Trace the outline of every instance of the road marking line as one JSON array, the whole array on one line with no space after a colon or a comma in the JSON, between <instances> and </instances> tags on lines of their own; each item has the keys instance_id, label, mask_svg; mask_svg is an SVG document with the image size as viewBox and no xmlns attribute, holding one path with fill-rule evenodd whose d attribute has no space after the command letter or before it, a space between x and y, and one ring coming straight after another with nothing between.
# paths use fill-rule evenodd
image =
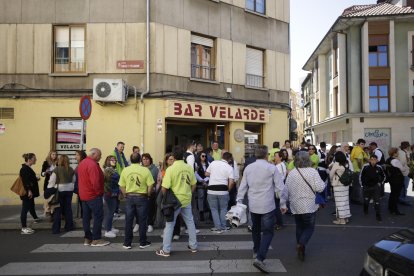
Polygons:
<instances>
[{"instance_id":1,"label":"road marking line","mask_svg":"<svg viewBox=\"0 0 414 276\"><path fill-rule=\"evenodd\" d=\"M80 252L116 252L145 251L154 251L162 246L162 242L160 243L153 243L151 246L144 249L140 249L138 243L134 244L133 245L132 249L128 250L124 249L122 243L112 243L108 246L98 247L86 246L82 243L70 244L45 244L30 252L33 253L57 253ZM197 249L199 251L216 251L217 249L222 250L253 250L253 241L223 241L221 242L199 242ZM188 242L172 242L172 251L188 251ZM271 245L268 249L272 249Z\"/></svg>"},{"instance_id":2,"label":"road marking line","mask_svg":"<svg viewBox=\"0 0 414 276\"><path fill-rule=\"evenodd\" d=\"M163 258L158 261L115 261L71 262L44 262L10 263L0 268L0 275L50 275L75 274L75 275L100 274L181 274L220 273L255 273L259 272L252 264L253 260L249 259L227 260L211 260L211 269L210 269L210 260L173 261L169 261ZM285 268L279 259L267 259L265 263L270 272L287 272Z\"/></svg>"},{"instance_id":3,"label":"road marking line","mask_svg":"<svg viewBox=\"0 0 414 276\"><path fill-rule=\"evenodd\" d=\"M251 236L251 232L248 232L247 228L232 228L230 231L221 233L222 234L217 234L210 231L210 229L199 229L200 231L201 232L196 235L201 236L219 236L223 235L227 236L242 235L246 235ZM84 232L79 230L75 231L68 232L60 236L60 237L65 238L74 238L72 237L80 238L84 237ZM152 232L147 234L147 236L158 236L158 237L163 233L163 229L156 229ZM121 229L117 236L125 236L125 231ZM181 235L185 236L184 235L188 236L188 234L184 234L184 230ZM104 231L102 231L102 236L104 236ZM134 233L134 235L138 236L138 233Z\"/></svg>"}]
</instances>

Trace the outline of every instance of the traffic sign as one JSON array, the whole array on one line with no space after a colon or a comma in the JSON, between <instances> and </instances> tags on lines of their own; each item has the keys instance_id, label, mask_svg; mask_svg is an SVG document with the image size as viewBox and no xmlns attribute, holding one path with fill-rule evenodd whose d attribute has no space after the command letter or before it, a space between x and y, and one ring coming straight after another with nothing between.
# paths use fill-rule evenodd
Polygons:
<instances>
[{"instance_id":1,"label":"traffic sign","mask_svg":"<svg viewBox=\"0 0 414 276\"><path fill-rule=\"evenodd\" d=\"M92 104L91 100L89 96L82 96L80 100L79 111L80 111L80 115L83 120L88 120L91 115L92 109Z\"/></svg>"}]
</instances>

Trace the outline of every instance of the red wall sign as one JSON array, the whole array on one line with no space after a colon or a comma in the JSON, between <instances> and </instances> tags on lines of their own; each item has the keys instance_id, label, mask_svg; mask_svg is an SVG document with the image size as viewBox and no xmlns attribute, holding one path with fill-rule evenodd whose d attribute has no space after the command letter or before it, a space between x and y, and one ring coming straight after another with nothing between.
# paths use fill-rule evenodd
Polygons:
<instances>
[{"instance_id":1,"label":"red wall sign","mask_svg":"<svg viewBox=\"0 0 414 276\"><path fill-rule=\"evenodd\" d=\"M144 67L144 61L142 60L119 60L121 61L117 61L117 69L143 69Z\"/></svg>"}]
</instances>

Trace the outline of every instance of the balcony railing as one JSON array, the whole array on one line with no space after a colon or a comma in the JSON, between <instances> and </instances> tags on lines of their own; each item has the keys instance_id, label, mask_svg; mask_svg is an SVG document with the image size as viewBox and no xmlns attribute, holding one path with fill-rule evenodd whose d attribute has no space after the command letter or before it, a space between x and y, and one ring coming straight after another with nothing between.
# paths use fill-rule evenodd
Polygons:
<instances>
[{"instance_id":1,"label":"balcony railing","mask_svg":"<svg viewBox=\"0 0 414 276\"><path fill-rule=\"evenodd\" d=\"M213 67L195 64L192 64L191 67L191 77L194 78L214 81L215 79L215 68Z\"/></svg>"},{"instance_id":2,"label":"balcony railing","mask_svg":"<svg viewBox=\"0 0 414 276\"><path fill-rule=\"evenodd\" d=\"M246 74L246 86L255 87L263 87L263 85L264 77L259 75Z\"/></svg>"}]
</instances>

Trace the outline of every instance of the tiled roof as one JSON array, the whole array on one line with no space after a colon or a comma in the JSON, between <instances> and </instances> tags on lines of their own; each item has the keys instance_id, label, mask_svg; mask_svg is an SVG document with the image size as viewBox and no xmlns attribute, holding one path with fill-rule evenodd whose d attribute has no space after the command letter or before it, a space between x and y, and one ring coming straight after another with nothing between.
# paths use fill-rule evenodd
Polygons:
<instances>
[{"instance_id":1,"label":"tiled roof","mask_svg":"<svg viewBox=\"0 0 414 276\"><path fill-rule=\"evenodd\" d=\"M344 10L341 16L342 17L350 18L353 17L379 16L391 15L414 14L414 10L410 7L400 7L387 3L378 3L380 4L364 5L358 5L352 6Z\"/></svg>"}]
</instances>

